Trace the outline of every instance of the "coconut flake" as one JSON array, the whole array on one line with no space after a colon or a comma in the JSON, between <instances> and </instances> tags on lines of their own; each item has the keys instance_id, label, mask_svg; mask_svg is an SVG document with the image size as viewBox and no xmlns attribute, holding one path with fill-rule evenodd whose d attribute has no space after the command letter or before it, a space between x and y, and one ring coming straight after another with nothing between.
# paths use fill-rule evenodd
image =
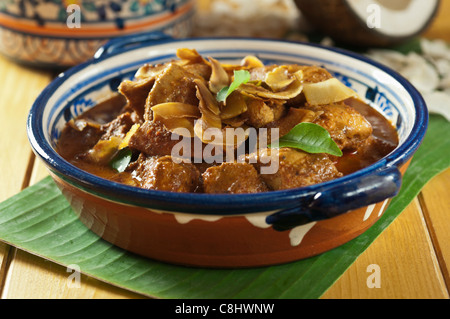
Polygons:
<instances>
[{"instance_id":1,"label":"coconut flake","mask_svg":"<svg viewBox=\"0 0 450 319\"><path fill-rule=\"evenodd\" d=\"M216 37L225 36L254 37L267 37L272 38L281 37L289 31L295 29L298 23L300 17L300 13L293 0L254 0L250 1L232 0L210 0L203 4L199 5L197 9L197 17L193 34L195 36L212 36Z\"/></svg>"},{"instance_id":2,"label":"coconut flake","mask_svg":"<svg viewBox=\"0 0 450 319\"><path fill-rule=\"evenodd\" d=\"M372 50L367 53L369 57L393 69L401 74L411 82L421 93L435 91L439 85L440 79L439 75L435 67L422 56L414 52L411 52L407 55L391 50L384 50L381 49L377 50Z\"/></svg>"},{"instance_id":3,"label":"coconut flake","mask_svg":"<svg viewBox=\"0 0 450 319\"><path fill-rule=\"evenodd\" d=\"M310 105L323 105L342 101L351 97L359 98L358 97L357 93L338 80L337 78L332 78L321 82L313 83L305 83L303 89L305 97L307 101Z\"/></svg>"},{"instance_id":4,"label":"coconut flake","mask_svg":"<svg viewBox=\"0 0 450 319\"><path fill-rule=\"evenodd\" d=\"M374 60L387 66L397 71L398 71L405 67L407 62L405 55L397 51L382 49L373 49L368 51L367 55Z\"/></svg>"},{"instance_id":5,"label":"coconut flake","mask_svg":"<svg viewBox=\"0 0 450 319\"><path fill-rule=\"evenodd\" d=\"M447 75L440 80L439 88L445 91L446 91L450 90L450 73L447 74Z\"/></svg>"},{"instance_id":6,"label":"coconut flake","mask_svg":"<svg viewBox=\"0 0 450 319\"><path fill-rule=\"evenodd\" d=\"M400 70L400 73L410 81L420 92L424 93L431 92L437 89L439 85L440 80L439 75L437 71L426 59L414 52L412 52L407 55L407 64L404 68Z\"/></svg>"},{"instance_id":7,"label":"coconut flake","mask_svg":"<svg viewBox=\"0 0 450 319\"><path fill-rule=\"evenodd\" d=\"M435 67L441 77L444 77L450 74L450 60L445 59L441 58L443 59L437 59L431 60Z\"/></svg>"},{"instance_id":8,"label":"coconut flake","mask_svg":"<svg viewBox=\"0 0 450 319\"><path fill-rule=\"evenodd\" d=\"M411 82L423 96L427 104L430 113L440 114L450 121L450 50L445 42L440 40L429 40L423 39L421 44L423 55L412 52L406 55L396 51L383 49L376 49L368 51L367 55L374 60L383 64L391 68L399 73Z\"/></svg>"},{"instance_id":9,"label":"coconut flake","mask_svg":"<svg viewBox=\"0 0 450 319\"><path fill-rule=\"evenodd\" d=\"M423 96L427 105L429 112L439 114L445 117L450 122L450 94L446 92L438 91L429 93L423 94Z\"/></svg>"},{"instance_id":10,"label":"coconut flake","mask_svg":"<svg viewBox=\"0 0 450 319\"><path fill-rule=\"evenodd\" d=\"M439 58L450 59L450 51L447 44L444 40L438 39L436 40L422 39L420 43L421 49L424 55L425 56L433 58Z\"/></svg>"}]
</instances>

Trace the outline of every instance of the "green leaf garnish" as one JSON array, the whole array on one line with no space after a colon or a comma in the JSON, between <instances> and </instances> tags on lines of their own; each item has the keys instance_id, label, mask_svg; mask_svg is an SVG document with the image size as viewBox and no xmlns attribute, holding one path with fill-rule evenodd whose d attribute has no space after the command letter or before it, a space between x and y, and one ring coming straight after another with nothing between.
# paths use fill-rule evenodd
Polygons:
<instances>
[{"instance_id":1,"label":"green leaf garnish","mask_svg":"<svg viewBox=\"0 0 450 319\"><path fill-rule=\"evenodd\" d=\"M128 147L121 149L113 158L110 162L110 166L114 169L119 172L124 172L131 160L132 156L132 152Z\"/></svg>"},{"instance_id":2,"label":"green leaf garnish","mask_svg":"<svg viewBox=\"0 0 450 319\"><path fill-rule=\"evenodd\" d=\"M309 153L326 153L337 156L342 156L343 154L337 145L330 136L329 132L321 126L313 123L304 122L297 125L293 128L285 135L280 138L278 142L278 147L288 147L300 149Z\"/></svg>"},{"instance_id":3,"label":"green leaf garnish","mask_svg":"<svg viewBox=\"0 0 450 319\"><path fill-rule=\"evenodd\" d=\"M246 70L237 70L239 71L234 71L234 79L230 86L227 86L223 88L218 92L216 97L217 101L222 102L224 102L228 96L242 84L247 83L250 79L250 73Z\"/></svg>"}]
</instances>

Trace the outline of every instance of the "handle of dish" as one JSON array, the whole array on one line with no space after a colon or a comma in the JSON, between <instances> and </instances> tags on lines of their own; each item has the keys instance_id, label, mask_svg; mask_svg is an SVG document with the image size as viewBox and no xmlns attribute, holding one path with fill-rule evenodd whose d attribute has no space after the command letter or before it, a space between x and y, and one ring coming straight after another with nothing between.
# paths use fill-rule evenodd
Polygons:
<instances>
[{"instance_id":1,"label":"handle of dish","mask_svg":"<svg viewBox=\"0 0 450 319\"><path fill-rule=\"evenodd\" d=\"M357 177L337 186L333 186L316 194L310 199L293 208L283 210L268 216L265 221L272 225L275 230L281 231L286 230L315 221L331 218L345 213L349 211L377 203L397 195L401 186L402 175L397 167L388 167L368 176L362 177Z\"/></svg>"},{"instance_id":2,"label":"handle of dish","mask_svg":"<svg viewBox=\"0 0 450 319\"><path fill-rule=\"evenodd\" d=\"M131 35L127 35L114 38L110 40L97 50L93 58L97 60L123 49L130 48L147 43L151 43L162 40L167 39L174 39L170 36L160 31L149 32L139 33Z\"/></svg>"}]
</instances>

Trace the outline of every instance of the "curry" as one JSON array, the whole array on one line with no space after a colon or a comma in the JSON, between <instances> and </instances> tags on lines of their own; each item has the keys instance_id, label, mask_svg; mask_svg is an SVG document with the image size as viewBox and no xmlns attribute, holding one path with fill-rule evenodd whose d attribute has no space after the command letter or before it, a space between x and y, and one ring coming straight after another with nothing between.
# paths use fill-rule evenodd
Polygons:
<instances>
[{"instance_id":1,"label":"curry","mask_svg":"<svg viewBox=\"0 0 450 319\"><path fill-rule=\"evenodd\" d=\"M225 193L251 193L273 191L307 186L332 180L369 166L393 151L398 145L397 132L390 122L374 109L362 101L354 91L344 85L322 67L303 65L265 65L255 56L244 57L240 64L224 64L211 57L204 58L195 49L177 49L177 59L160 65L145 64L137 71L133 80L124 80L113 97L103 101L67 123L57 144L57 152L73 165L94 175L120 183L152 190L216 194Z\"/></svg>"}]
</instances>

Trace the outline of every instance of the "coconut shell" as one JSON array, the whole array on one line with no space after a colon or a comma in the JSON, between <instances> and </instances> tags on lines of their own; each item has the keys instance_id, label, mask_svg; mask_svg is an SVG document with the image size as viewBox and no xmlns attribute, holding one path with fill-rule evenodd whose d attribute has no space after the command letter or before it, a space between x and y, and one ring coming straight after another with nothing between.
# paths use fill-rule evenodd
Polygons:
<instances>
[{"instance_id":1,"label":"coconut shell","mask_svg":"<svg viewBox=\"0 0 450 319\"><path fill-rule=\"evenodd\" d=\"M415 37L423 32L430 24L438 11L440 0L433 13L429 16L427 21L421 29L414 33L406 36L398 37L388 36L379 32L376 28L369 28L364 20L355 13L345 0L294 0L297 6L306 20L318 31L332 38L335 42L356 47L386 47L399 44ZM409 20L408 23L413 23Z\"/></svg>"}]
</instances>

